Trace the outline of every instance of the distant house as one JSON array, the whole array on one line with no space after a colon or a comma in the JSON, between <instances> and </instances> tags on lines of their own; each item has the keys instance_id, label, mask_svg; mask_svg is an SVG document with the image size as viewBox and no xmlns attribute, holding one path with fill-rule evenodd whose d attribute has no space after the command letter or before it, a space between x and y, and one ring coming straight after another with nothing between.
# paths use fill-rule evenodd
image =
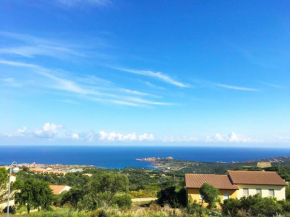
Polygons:
<instances>
[{"instance_id":1,"label":"distant house","mask_svg":"<svg viewBox=\"0 0 290 217\"><path fill-rule=\"evenodd\" d=\"M6 195L2 198L3 200L1 201L0 199L0 213L7 205L7 195ZM9 202L9 206L12 206L16 203L15 202L13 198L15 191L12 191L10 195L11 195L11 198ZM10 182L12 183L16 181L16 176L17 175L13 174L11 176ZM2 193L4 192L0 192L0 194ZM8 184L7 187L8 189ZM9 167L8 168L9 170Z\"/></svg>"},{"instance_id":2,"label":"distant house","mask_svg":"<svg viewBox=\"0 0 290 217\"><path fill-rule=\"evenodd\" d=\"M85 176L92 177L93 175L94 174L86 173L82 175Z\"/></svg>"},{"instance_id":3,"label":"distant house","mask_svg":"<svg viewBox=\"0 0 290 217\"><path fill-rule=\"evenodd\" d=\"M66 191L68 191L72 188L70 186L62 185L52 185L48 186L50 187L53 193L53 194L58 195Z\"/></svg>"},{"instance_id":4,"label":"distant house","mask_svg":"<svg viewBox=\"0 0 290 217\"><path fill-rule=\"evenodd\" d=\"M271 162L258 162L257 165L257 167L262 168L266 168L271 167Z\"/></svg>"},{"instance_id":5,"label":"distant house","mask_svg":"<svg viewBox=\"0 0 290 217\"><path fill-rule=\"evenodd\" d=\"M185 177L186 186L188 199L192 198L192 201L201 202L200 190L201 186L205 183L212 185L219 190L219 197L222 201L231 198L237 198L239 199L244 196L259 194L263 197L275 197L279 200L285 200L285 188L287 184L285 182L276 172L254 171L228 171L226 175L202 174L186 174Z\"/></svg>"}]
</instances>

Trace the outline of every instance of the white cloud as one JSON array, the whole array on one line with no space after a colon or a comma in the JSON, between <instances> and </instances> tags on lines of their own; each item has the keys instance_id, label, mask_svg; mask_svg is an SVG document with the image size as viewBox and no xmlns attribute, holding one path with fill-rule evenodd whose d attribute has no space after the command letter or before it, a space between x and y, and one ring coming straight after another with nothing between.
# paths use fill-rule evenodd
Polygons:
<instances>
[{"instance_id":1,"label":"white cloud","mask_svg":"<svg viewBox=\"0 0 290 217\"><path fill-rule=\"evenodd\" d=\"M33 135L37 137L44 138L51 138L56 136L57 134L57 129L62 128L62 126L61 125L57 125L52 123L45 123L42 129L38 130L38 129L33 132Z\"/></svg>"},{"instance_id":2,"label":"white cloud","mask_svg":"<svg viewBox=\"0 0 290 217\"><path fill-rule=\"evenodd\" d=\"M119 68L111 67L112 68L120 71L129 72L129 73L142 75L152 77L162 81L176 86L186 88L184 87L189 87L189 85L182 83L176 80L175 80L169 76L160 72L155 72L148 70L136 70L123 68Z\"/></svg>"},{"instance_id":3,"label":"white cloud","mask_svg":"<svg viewBox=\"0 0 290 217\"><path fill-rule=\"evenodd\" d=\"M79 134L75 133L74 132L71 136L72 139L78 140L80 138Z\"/></svg>"},{"instance_id":4,"label":"white cloud","mask_svg":"<svg viewBox=\"0 0 290 217\"><path fill-rule=\"evenodd\" d=\"M222 135L218 133L212 136L207 136L205 141L208 142L223 142L227 143L238 142L252 142L254 141L250 139L243 136L239 135L234 132L232 132L228 135Z\"/></svg>"},{"instance_id":5,"label":"white cloud","mask_svg":"<svg viewBox=\"0 0 290 217\"><path fill-rule=\"evenodd\" d=\"M138 139L141 141L147 140L150 141L154 140L154 138L155 138L153 134L149 134L145 133L140 135L139 135Z\"/></svg>"},{"instance_id":6,"label":"white cloud","mask_svg":"<svg viewBox=\"0 0 290 217\"><path fill-rule=\"evenodd\" d=\"M25 125L24 127L23 127L19 129L13 133L3 134L3 136L12 138L17 137L23 137L28 135L29 134L28 129Z\"/></svg>"},{"instance_id":7,"label":"white cloud","mask_svg":"<svg viewBox=\"0 0 290 217\"><path fill-rule=\"evenodd\" d=\"M113 132L108 133L104 131L100 131L99 136L99 140L102 141L144 141L146 140L150 141L154 140L154 136L153 134L149 134L145 133L137 136L135 132L127 134L124 134Z\"/></svg>"}]
</instances>

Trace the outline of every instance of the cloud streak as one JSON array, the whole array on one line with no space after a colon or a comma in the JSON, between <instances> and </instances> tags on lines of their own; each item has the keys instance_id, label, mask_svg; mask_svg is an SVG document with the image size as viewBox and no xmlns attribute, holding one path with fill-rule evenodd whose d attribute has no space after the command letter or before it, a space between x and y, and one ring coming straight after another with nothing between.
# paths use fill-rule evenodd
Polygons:
<instances>
[{"instance_id":1,"label":"cloud streak","mask_svg":"<svg viewBox=\"0 0 290 217\"><path fill-rule=\"evenodd\" d=\"M130 73L140 75L151 77L162 81L169 84L180 87L185 88L190 86L188 85L183 83L176 80L165 74L161 72L155 72L148 70L138 70L122 68L114 67L109 67L120 71L121 71Z\"/></svg>"},{"instance_id":2,"label":"cloud streak","mask_svg":"<svg viewBox=\"0 0 290 217\"><path fill-rule=\"evenodd\" d=\"M165 102L154 101L142 98L140 97L151 96L153 95L145 93L142 92L119 88L109 88L112 90L118 93L118 94L111 93L102 91L97 91L94 85L86 86L88 85L82 85L73 80L69 79L62 78L56 75L58 72L57 70L49 69L42 67L38 65L12 61L6 60L0 60L0 64L7 65L15 67L22 67L32 69L34 73L50 79L54 83L51 85L47 85L48 88L74 93L81 97L91 100L96 101L116 104L120 105L124 105L138 107L136 106L157 105L173 105ZM128 95L123 95L119 93L125 93Z\"/></svg>"},{"instance_id":3,"label":"cloud streak","mask_svg":"<svg viewBox=\"0 0 290 217\"><path fill-rule=\"evenodd\" d=\"M95 6L102 7L107 6L112 1L108 0L54 0L58 3L66 6L79 6L81 4L87 4Z\"/></svg>"},{"instance_id":4,"label":"cloud streak","mask_svg":"<svg viewBox=\"0 0 290 217\"><path fill-rule=\"evenodd\" d=\"M241 91L251 91L256 92L261 90L254 88L243 87L230 85L223 84L217 83L215 84L217 87L226 88L224 89L229 89Z\"/></svg>"},{"instance_id":5,"label":"cloud streak","mask_svg":"<svg viewBox=\"0 0 290 217\"><path fill-rule=\"evenodd\" d=\"M260 89L247 87L232 85L225 84L221 83L208 81L204 80L193 80L193 82L195 82L198 86L198 84L202 87L216 87L220 88L233 90L240 91L244 91L257 92L261 91Z\"/></svg>"}]
</instances>

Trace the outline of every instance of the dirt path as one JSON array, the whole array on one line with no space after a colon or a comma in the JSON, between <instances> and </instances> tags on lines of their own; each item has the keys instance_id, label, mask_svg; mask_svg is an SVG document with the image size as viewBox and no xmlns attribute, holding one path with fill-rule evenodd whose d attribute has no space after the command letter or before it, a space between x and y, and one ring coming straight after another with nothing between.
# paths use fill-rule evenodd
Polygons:
<instances>
[{"instance_id":1,"label":"dirt path","mask_svg":"<svg viewBox=\"0 0 290 217\"><path fill-rule=\"evenodd\" d=\"M132 202L148 202L156 200L158 198L135 198L130 200L132 200Z\"/></svg>"}]
</instances>

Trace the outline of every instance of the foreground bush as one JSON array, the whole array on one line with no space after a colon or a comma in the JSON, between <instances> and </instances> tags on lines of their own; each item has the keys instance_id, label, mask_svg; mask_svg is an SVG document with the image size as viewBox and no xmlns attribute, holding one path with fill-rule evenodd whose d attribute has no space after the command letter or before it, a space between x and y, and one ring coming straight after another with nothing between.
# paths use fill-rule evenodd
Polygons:
<instances>
[{"instance_id":1,"label":"foreground bush","mask_svg":"<svg viewBox=\"0 0 290 217\"><path fill-rule=\"evenodd\" d=\"M232 216L232 217L241 215L252 216L262 216L271 217L278 214L282 214L284 213L282 205L273 198L268 197L264 198L259 195L253 195L255 196L242 197L240 200L236 199L229 199L223 202L225 203L221 205L223 214L226 215ZM287 206L288 208L288 204L284 206L286 207Z\"/></svg>"},{"instance_id":2,"label":"foreground bush","mask_svg":"<svg viewBox=\"0 0 290 217\"><path fill-rule=\"evenodd\" d=\"M26 217L34 217L99 217L103 216L110 217L176 217L196 217L199 215L193 215L187 214L187 213L186 209L175 209L168 207L170 206L161 207L157 207L157 206L153 208L155 209L147 208L133 207L132 209L128 210L119 209L115 208L110 208L106 211L104 212L102 208L100 208L94 211L88 212L82 211L78 211L66 208L58 208L53 211L41 211L33 213L32 213ZM203 217L207 217L210 215L203 214Z\"/></svg>"},{"instance_id":3,"label":"foreground bush","mask_svg":"<svg viewBox=\"0 0 290 217\"><path fill-rule=\"evenodd\" d=\"M113 204L117 204L119 208L126 209L130 209L132 205L131 197L127 194L122 194L124 195L116 196L115 196L113 200Z\"/></svg>"}]
</instances>

